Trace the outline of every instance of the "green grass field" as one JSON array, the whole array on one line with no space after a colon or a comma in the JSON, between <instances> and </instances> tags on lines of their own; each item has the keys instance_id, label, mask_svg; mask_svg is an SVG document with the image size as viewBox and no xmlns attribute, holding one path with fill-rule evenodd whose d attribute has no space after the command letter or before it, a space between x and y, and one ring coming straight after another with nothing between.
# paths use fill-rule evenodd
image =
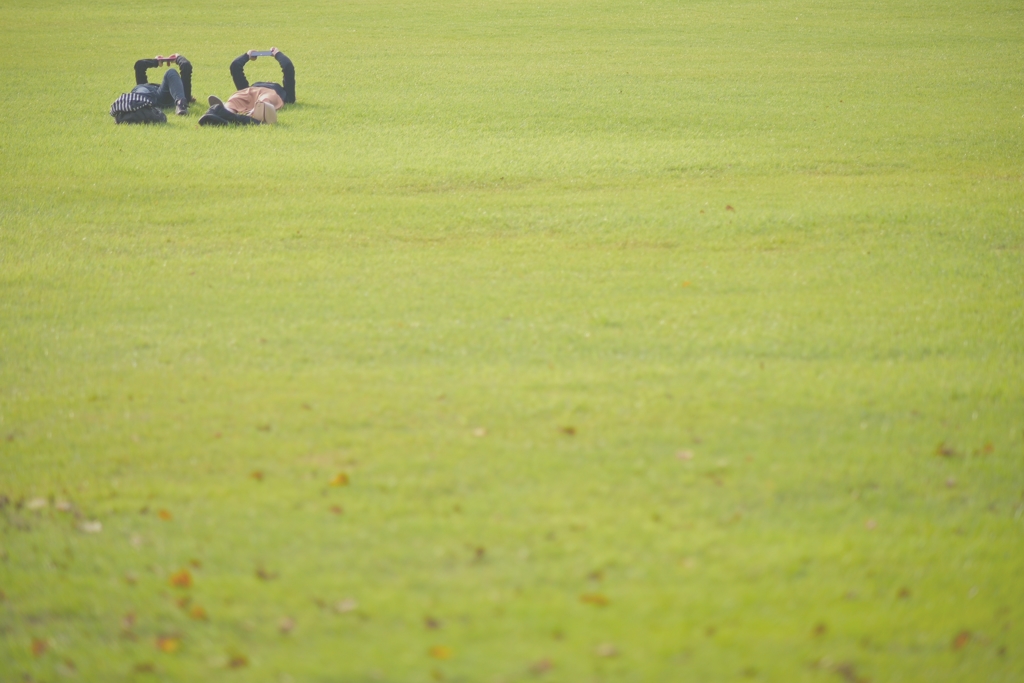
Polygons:
<instances>
[{"instance_id":1,"label":"green grass field","mask_svg":"<svg viewBox=\"0 0 1024 683\"><path fill-rule=\"evenodd\" d=\"M1023 681L1024 670L1024 7L1016 0L904 0L387 2L308 0L239 3L11 0L0 5L4 101L0 116L0 680L353 682L674 681ZM135 59L178 50L193 61L195 97L233 92L227 64L242 51L276 45L296 62L298 103L281 111L278 127L200 129L201 105L161 127L116 126L106 111L131 86ZM247 67L251 80L279 79L277 63L265 57Z\"/></svg>"}]
</instances>

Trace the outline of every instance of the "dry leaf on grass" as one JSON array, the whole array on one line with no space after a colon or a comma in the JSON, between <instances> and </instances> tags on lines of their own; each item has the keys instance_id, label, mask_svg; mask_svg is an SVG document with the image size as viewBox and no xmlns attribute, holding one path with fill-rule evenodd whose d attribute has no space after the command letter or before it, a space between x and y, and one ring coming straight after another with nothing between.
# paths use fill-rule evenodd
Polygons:
<instances>
[{"instance_id":1,"label":"dry leaf on grass","mask_svg":"<svg viewBox=\"0 0 1024 683\"><path fill-rule=\"evenodd\" d=\"M610 643L605 643L595 647L595 653L598 657L609 658L617 657L620 653L616 646Z\"/></svg>"},{"instance_id":2,"label":"dry leaf on grass","mask_svg":"<svg viewBox=\"0 0 1024 683\"><path fill-rule=\"evenodd\" d=\"M296 625L295 619L286 616L281 619L278 626L280 632L287 635L293 631Z\"/></svg>"},{"instance_id":3,"label":"dry leaf on grass","mask_svg":"<svg viewBox=\"0 0 1024 683\"><path fill-rule=\"evenodd\" d=\"M353 598L346 598L336 603L334 609L339 613L348 613L354 611L358 608L358 602Z\"/></svg>"},{"instance_id":4,"label":"dry leaf on grass","mask_svg":"<svg viewBox=\"0 0 1024 683\"><path fill-rule=\"evenodd\" d=\"M176 636L162 635L156 638L155 645L161 651L168 654L172 654L176 652L180 649L181 643L180 639Z\"/></svg>"},{"instance_id":5,"label":"dry leaf on grass","mask_svg":"<svg viewBox=\"0 0 1024 683\"><path fill-rule=\"evenodd\" d=\"M246 656L239 654L231 655L228 661L228 667L234 669L248 667L249 662Z\"/></svg>"},{"instance_id":6,"label":"dry leaf on grass","mask_svg":"<svg viewBox=\"0 0 1024 683\"><path fill-rule=\"evenodd\" d=\"M349 484L349 477L346 473L342 472L334 476L330 481L330 485L335 487L346 486Z\"/></svg>"},{"instance_id":7,"label":"dry leaf on grass","mask_svg":"<svg viewBox=\"0 0 1024 683\"><path fill-rule=\"evenodd\" d=\"M166 509L162 509L158 511L158 516L161 520L168 521L172 519L172 513Z\"/></svg>"},{"instance_id":8,"label":"dry leaf on grass","mask_svg":"<svg viewBox=\"0 0 1024 683\"><path fill-rule=\"evenodd\" d=\"M530 665L529 672L535 675L539 675L550 671L554 665L550 659L542 659Z\"/></svg>"},{"instance_id":9,"label":"dry leaf on grass","mask_svg":"<svg viewBox=\"0 0 1024 683\"><path fill-rule=\"evenodd\" d=\"M42 656L47 651L49 646L46 640L37 638L33 638L31 642L31 652L33 656L38 657Z\"/></svg>"},{"instance_id":10,"label":"dry leaf on grass","mask_svg":"<svg viewBox=\"0 0 1024 683\"><path fill-rule=\"evenodd\" d=\"M264 478L264 472L257 470L250 473L249 477L257 481L261 482Z\"/></svg>"},{"instance_id":11,"label":"dry leaf on grass","mask_svg":"<svg viewBox=\"0 0 1024 683\"><path fill-rule=\"evenodd\" d=\"M603 607L608 605L610 601L606 596L600 593L588 593L580 596L580 601L584 603L596 606Z\"/></svg>"},{"instance_id":12,"label":"dry leaf on grass","mask_svg":"<svg viewBox=\"0 0 1024 683\"><path fill-rule=\"evenodd\" d=\"M197 620L204 621L208 620L208 615L205 609L202 606L196 605L190 609L189 614L190 618Z\"/></svg>"},{"instance_id":13,"label":"dry leaf on grass","mask_svg":"<svg viewBox=\"0 0 1024 683\"><path fill-rule=\"evenodd\" d=\"M952 649L955 651L961 650L969 644L972 639L972 633L965 630L956 634L951 644Z\"/></svg>"},{"instance_id":14,"label":"dry leaf on grass","mask_svg":"<svg viewBox=\"0 0 1024 683\"><path fill-rule=\"evenodd\" d=\"M183 588L187 588L191 587L193 580L192 576L188 569L183 568L169 577L169 584L174 587Z\"/></svg>"},{"instance_id":15,"label":"dry leaf on grass","mask_svg":"<svg viewBox=\"0 0 1024 683\"><path fill-rule=\"evenodd\" d=\"M692 460L694 457L694 453L689 450L681 450L676 453L676 457L681 460L686 461Z\"/></svg>"},{"instance_id":16,"label":"dry leaf on grass","mask_svg":"<svg viewBox=\"0 0 1024 683\"><path fill-rule=\"evenodd\" d=\"M446 646L441 645L431 646L428 652L430 657L441 660L445 660L450 659L453 655L452 649Z\"/></svg>"}]
</instances>

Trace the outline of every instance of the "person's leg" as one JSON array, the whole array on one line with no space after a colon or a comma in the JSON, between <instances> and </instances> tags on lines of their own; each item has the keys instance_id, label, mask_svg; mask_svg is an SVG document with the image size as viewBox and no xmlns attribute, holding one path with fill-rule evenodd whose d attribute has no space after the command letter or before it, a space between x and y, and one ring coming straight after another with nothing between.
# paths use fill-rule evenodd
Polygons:
<instances>
[{"instance_id":1,"label":"person's leg","mask_svg":"<svg viewBox=\"0 0 1024 683\"><path fill-rule=\"evenodd\" d=\"M198 124L201 126L227 126L231 124L227 121L215 115L211 109L199 119Z\"/></svg>"},{"instance_id":2,"label":"person's leg","mask_svg":"<svg viewBox=\"0 0 1024 683\"><path fill-rule=\"evenodd\" d=\"M163 78L162 82L157 91L157 106L166 107L174 106L179 103L185 103L184 87L180 76L176 70L172 69L168 69Z\"/></svg>"},{"instance_id":3,"label":"person's leg","mask_svg":"<svg viewBox=\"0 0 1024 683\"><path fill-rule=\"evenodd\" d=\"M262 122L256 120L249 116L235 113L231 111L223 104L212 106L208 112L226 121L239 125L258 125Z\"/></svg>"}]
</instances>

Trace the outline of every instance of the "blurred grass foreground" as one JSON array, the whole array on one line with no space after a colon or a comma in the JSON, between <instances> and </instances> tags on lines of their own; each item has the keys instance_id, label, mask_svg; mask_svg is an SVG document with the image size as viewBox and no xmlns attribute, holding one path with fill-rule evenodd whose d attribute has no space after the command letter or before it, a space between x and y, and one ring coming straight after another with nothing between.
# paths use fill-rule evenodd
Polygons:
<instances>
[{"instance_id":1,"label":"blurred grass foreground","mask_svg":"<svg viewBox=\"0 0 1024 683\"><path fill-rule=\"evenodd\" d=\"M0 681L566 681L1024 681L1024 100L1024 7L1018 2L601 0L269 3L7 1L0 8L5 97L0 124ZM242 52L275 45L296 63L298 102L281 110L277 127L200 129L206 95L233 92L227 64ZM196 106L160 127L114 126L109 103L132 87L134 60L172 51L193 61ZM250 81L281 78L272 58L247 65Z\"/></svg>"}]
</instances>

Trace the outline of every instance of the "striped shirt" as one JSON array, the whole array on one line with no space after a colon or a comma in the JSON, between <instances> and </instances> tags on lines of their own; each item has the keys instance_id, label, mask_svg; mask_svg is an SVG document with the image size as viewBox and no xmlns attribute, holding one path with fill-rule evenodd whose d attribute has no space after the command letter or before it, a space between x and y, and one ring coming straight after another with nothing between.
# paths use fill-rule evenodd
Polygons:
<instances>
[{"instance_id":1,"label":"striped shirt","mask_svg":"<svg viewBox=\"0 0 1024 683\"><path fill-rule=\"evenodd\" d=\"M111 106L110 115L113 116L117 113L129 113L150 106L154 106L154 99L144 94L134 92L122 94Z\"/></svg>"}]
</instances>

